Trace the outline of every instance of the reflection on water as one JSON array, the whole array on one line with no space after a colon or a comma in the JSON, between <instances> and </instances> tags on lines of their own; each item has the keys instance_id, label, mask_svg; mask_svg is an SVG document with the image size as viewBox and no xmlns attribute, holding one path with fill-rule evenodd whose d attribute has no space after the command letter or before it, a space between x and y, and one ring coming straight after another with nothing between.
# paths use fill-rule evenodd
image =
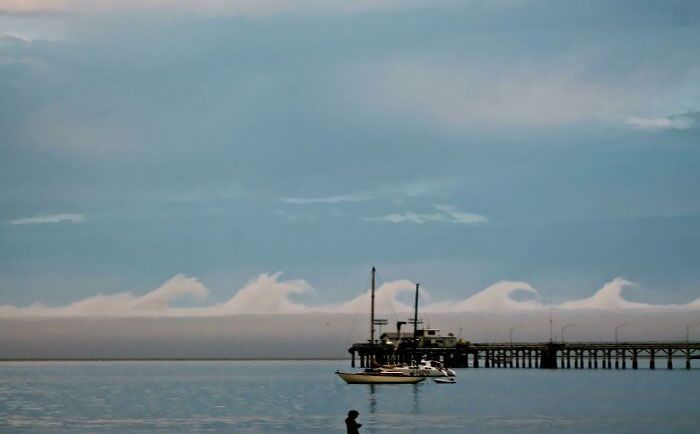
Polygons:
<instances>
[{"instance_id":1,"label":"reflection on water","mask_svg":"<svg viewBox=\"0 0 700 434\"><path fill-rule=\"evenodd\" d=\"M412 391L413 399L413 410L414 414L420 414L419 396L420 394L421 386L420 382L412 385L413 389Z\"/></svg>"},{"instance_id":2,"label":"reflection on water","mask_svg":"<svg viewBox=\"0 0 700 434\"><path fill-rule=\"evenodd\" d=\"M378 392L385 388L399 388L403 391L409 390L410 392L406 394L412 398L412 406L413 414L420 414L421 407L419 403L422 383L415 383L417 384L393 385L388 384L382 385L368 384L368 400L369 404L368 406L369 414L374 414L378 413Z\"/></svg>"}]
</instances>

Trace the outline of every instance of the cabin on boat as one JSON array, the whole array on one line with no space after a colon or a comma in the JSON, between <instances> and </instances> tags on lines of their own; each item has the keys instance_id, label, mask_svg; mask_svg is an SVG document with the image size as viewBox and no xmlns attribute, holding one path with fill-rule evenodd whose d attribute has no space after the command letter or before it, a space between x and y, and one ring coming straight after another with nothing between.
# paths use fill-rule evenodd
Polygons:
<instances>
[{"instance_id":1,"label":"cabin on boat","mask_svg":"<svg viewBox=\"0 0 700 434\"><path fill-rule=\"evenodd\" d=\"M416 331L416 335L418 342L418 346L425 347L433 347L446 348L455 347L458 340L451 332L446 336L442 336L439 329L420 329ZM414 336L413 332L401 332L400 337L398 332L385 332L380 337L381 344L397 346L397 340L399 345L413 345Z\"/></svg>"}]
</instances>

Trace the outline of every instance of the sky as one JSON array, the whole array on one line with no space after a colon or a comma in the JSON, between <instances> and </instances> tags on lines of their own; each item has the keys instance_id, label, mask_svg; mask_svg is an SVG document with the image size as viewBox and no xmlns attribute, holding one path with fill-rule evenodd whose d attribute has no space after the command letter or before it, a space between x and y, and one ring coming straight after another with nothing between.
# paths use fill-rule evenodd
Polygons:
<instances>
[{"instance_id":1,"label":"sky","mask_svg":"<svg viewBox=\"0 0 700 434\"><path fill-rule=\"evenodd\" d=\"M694 1L483 1L157 0L0 0L0 317L208 317L243 314L352 313L365 310L370 266L377 265L385 309L408 310L414 282L422 282L426 313L542 311L551 303L561 309L700 311L700 75L700 5Z\"/></svg>"}]
</instances>

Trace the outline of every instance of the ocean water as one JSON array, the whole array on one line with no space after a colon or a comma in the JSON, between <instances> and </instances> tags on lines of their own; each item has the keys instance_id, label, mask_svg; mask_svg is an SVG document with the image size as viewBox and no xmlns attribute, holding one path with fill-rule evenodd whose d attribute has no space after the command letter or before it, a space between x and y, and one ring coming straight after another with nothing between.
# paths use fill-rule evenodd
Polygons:
<instances>
[{"instance_id":1,"label":"ocean water","mask_svg":"<svg viewBox=\"0 0 700 434\"><path fill-rule=\"evenodd\" d=\"M58 362L0 363L0 433L57 433L86 434L119 433L343 433L347 410L358 409L363 433L575 433L579 434L630 433L700 433L700 370L583 370L467 369L457 370L457 385L440 385L429 381L416 385L346 385L333 374L336 369L347 367L345 362L319 361L204 361L200 362Z\"/></svg>"}]
</instances>

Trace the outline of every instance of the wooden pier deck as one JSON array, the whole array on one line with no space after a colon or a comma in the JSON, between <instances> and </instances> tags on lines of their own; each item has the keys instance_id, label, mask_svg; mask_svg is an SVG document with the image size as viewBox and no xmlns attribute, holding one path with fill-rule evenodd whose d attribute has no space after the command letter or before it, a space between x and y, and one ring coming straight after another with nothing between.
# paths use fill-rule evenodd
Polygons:
<instances>
[{"instance_id":1,"label":"wooden pier deck","mask_svg":"<svg viewBox=\"0 0 700 434\"><path fill-rule=\"evenodd\" d=\"M675 341L661 342L555 342L471 343L459 344L453 347L430 347L400 346L397 350L391 345L356 343L348 350L352 357L352 366L369 367L372 360L382 363L405 363L423 358L442 361L447 367L468 368L500 368L581 369L638 369L640 359L647 359L649 369L655 369L665 364L666 369L674 369L674 361L684 363L686 369L691 369L691 360L700 359L700 342Z\"/></svg>"}]
</instances>

